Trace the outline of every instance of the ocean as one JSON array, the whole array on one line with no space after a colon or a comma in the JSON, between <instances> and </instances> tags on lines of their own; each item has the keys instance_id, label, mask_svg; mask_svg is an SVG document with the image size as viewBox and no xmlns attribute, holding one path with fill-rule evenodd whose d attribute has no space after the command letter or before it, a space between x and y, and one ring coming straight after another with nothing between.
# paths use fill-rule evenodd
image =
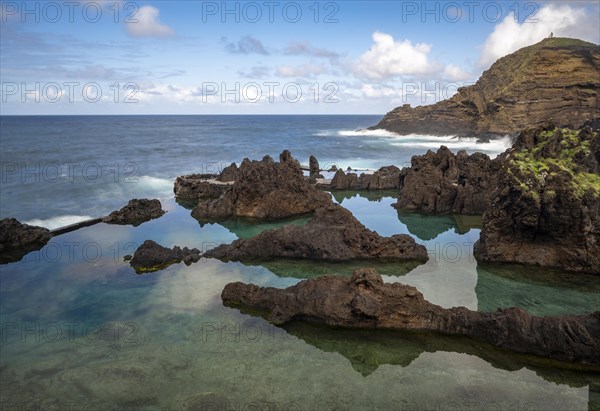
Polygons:
<instances>
[{"instance_id":1,"label":"ocean","mask_svg":"<svg viewBox=\"0 0 600 411\"><path fill-rule=\"evenodd\" d=\"M14 263L0 266L0 381L2 389L2 409L159 410L452 410L473 409L496 410L597 409L600 403L600 378L597 371L497 349L477 340L421 333L334 329L297 322L279 328L257 315L222 305L220 296L224 286L233 281L285 288L305 279L327 274L348 275L361 264L327 264L293 261L247 264L204 259L194 265L175 264L159 272L137 275L123 259L149 238L164 246L196 247L203 250L291 222L303 225L307 217L261 223L236 220L200 225L183 206L173 200L173 180L180 174L214 171L246 157L257 159L289 149L304 165L312 153L324 165L370 169L392 164L403 166L415 155L445 144L453 150L482 151L493 156L505 150L510 141L503 139L481 144L472 139L402 136L380 131L363 131L380 119L376 116L68 116L60 117L1 117L2 215L53 228L82 219L104 215L135 197L161 198L166 215L136 227L98 224L55 237L43 248ZM384 236L406 233L428 249L429 261L415 268L396 264L375 264L386 282L401 282L418 288L427 300L444 307L462 306L483 312L516 305L536 315L586 314L600 307L600 288L596 278L519 266L481 266L471 252L481 230L481 216L427 215L393 209L395 192L334 192L333 199L352 212L364 225Z\"/></svg>"},{"instance_id":2,"label":"ocean","mask_svg":"<svg viewBox=\"0 0 600 411\"><path fill-rule=\"evenodd\" d=\"M1 183L0 218L10 217L49 228L54 228L93 217L103 216L127 203L128 199L149 197L163 199L171 197L175 177L183 174L216 172L233 162L239 163L245 158L260 159L267 154L277 159L280 152L287 148L303 164L308 164L309 155L316 155L323 169L334 165L345 168L374 169L393 164L400 167L410 165L410 157L443 144L454 150L481 151L493 156L505 150L510 144L508 138L477 145L475 138L461 139L424 136L400 136L383 131L363 130L381 120L379 116L1 116L0 121L0 157L2 178Z\"/></svg>"}]
</instances>

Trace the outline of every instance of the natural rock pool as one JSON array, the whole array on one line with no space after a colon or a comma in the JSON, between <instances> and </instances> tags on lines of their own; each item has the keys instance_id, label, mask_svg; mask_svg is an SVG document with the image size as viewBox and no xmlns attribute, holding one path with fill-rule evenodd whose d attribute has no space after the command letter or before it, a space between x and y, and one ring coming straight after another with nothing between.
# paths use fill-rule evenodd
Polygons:
<instances>
[{"instance_id":1,"label":"natural rock pool","mask_svg":"<svg viewBox=\"0 0 600 411\"><path fill-rule=\"evenodd\" d=\"M326 274L349 274L361 264L301 263L292 260L253 266L207 259L190 266L179 264L158 272L139 275L122 259L149 238L166 247L185 246L204 250L238 238L246 238L283 223L254 224L240 220L200 226L185 208L171 200L162 204L168 214L136 227L99 224L53 238L42 250L28 254L21 262L1 266L0 284L2 409L116 409L297 410L363 409L440 410L478 409L497 410L594 409L600 407L600 370L500 350L471 339L416 333L333 329L304 323L292 323L280 329L259 317L223 306L219 293L228 282L238 281L265 286L288 287L301 279ZM427 300L444 307L461 306L482 311L493 311L500 307L518 306L536 315L551 315L589 313L600 307L600 286L597 279L579 275L565 276L531 268L479 266L472 255L473 244L479 237L479 217L428 216L395 211L393 193L370 193L336 192L333 197L366 226L384 236L406 233L428 248L429 262L416 267L404 264L375 264L385 281L405 283L417 287ZM291 220L297 224L306 224L307 216Z\"/></svg>"}]
</instances>

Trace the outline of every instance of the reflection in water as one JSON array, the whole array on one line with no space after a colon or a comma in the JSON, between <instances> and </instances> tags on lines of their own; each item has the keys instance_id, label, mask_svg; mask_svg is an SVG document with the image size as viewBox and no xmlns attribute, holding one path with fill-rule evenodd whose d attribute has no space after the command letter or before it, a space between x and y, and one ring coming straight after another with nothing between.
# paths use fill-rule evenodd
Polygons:
<instances>
[{"instance_id":1,"label":"reflection in water","mask_svg":"<svg viewBox=\"0 0 600 411\"><path fill-rule=\"evenodd\" d=\"M407 367L424 352L433 353L440 351L462 353L476 356L491 364L494 368L513 371L526 367L533 370L545 380L559 384L566 384L572 387L582 387L590 384L599 389L600 368L559 362L533 356L508 352L470 338L408 331L364 330L335 328L304 322L291 322L282 327L290 334L295 336L325 352L337 352L349 360L352 366L357 372L366 377L385 364Z\"/></svg>"},{"instance_id":2,"label":"reflection in water","mask_svg":"<svg viewBox=\"0 0 600 411\"><path fill-rule=\"evenodd\" d=\"M218 223L227 229L234 234L239 238L248 239L257 235L264 231L272 229L276 229L289 224L304 226L312 217L312 215L304 215L302 216L297 216L289 218L267 221L254 221L250 219L240 218L234 218L221 221Z\"/></svg>"},{"instance_id":3,"label":"reflection in water","mask_svg":"<svg viewBox=\"0 0 600 411\"><path fill-rule=\"evenodd\" d=\"M478 311L494 311L499 307L505 307L516 306L522 308L535 315L550 315L587 314L599 309L600 305L600 283L595 276L579 274L574 275L537 267L509 264L511 265L477 265L477 283Z\"/></svg>"},{"instance_id":4,"label":"reflection in water","mask_svg":"<svg viewBox=\"0 0 600 411\"><path fill-rule=\"evenodd\" d=\"M481 216L447 215L429 215L403 210L398 210L398 219L407 226L408 231L415 236L424 241L432 240L441 234L452 229L458 234L466 234L472 229L481 229Z\"/></svg>"},{"instance_id":5,"label":"reflection in water","mask_svg":"<svg viewBox=\"0 0 600 411\"><path fill-rule=\"evenodd\" d=\"M385 198L394 198L398 195L397 191L391 190L376 190L372 191L366 190L355 191L343 190L338 191L331 191L332 196L339 204L343 205L344 201L355 198L362 198L367 200L370 202L379 202Z\"/></svg>"},{"instance_id":6,"label":"reflection in water","mask_svg":"<svg viewBox=\"0 0 600 411\"><path fill-rule=\"evenodd\" d=\"M230 242L282 224L278 222L257 226L240 220L199 226L187 210L171 202L162 203L168 210L167 215L137 227L98 225L53 238L48 246L19 262L1 267L0 312L3 324L0 369L3 407L9 409L279 409L445 409L486 409L532 409L582 409L598 407L600 376L580 368L501 351L471 340L431 335L384 333L321 328L308 324L290 324L283 329L223 306L219 296L225 284L234 281L283 288L294 284L301 278L333 273L349 274L357 265L288 261L251 266L208 259L188 267L182 264L145 276L138 276L121 257L134 251L144 240L151 239L167 247L178 245L204 249L207 244ZM421 216L423 224L440 225L440 234L424 242L430 253L430 262L412 269L403 265L366 263L386 275L386 281L400 281L417 287L431 301L446 306L465 305L471 308L494 309L496 305L517 305L536 313L588 312L598 306L598 290L582 277L573 282L537 277L529 270L477 268L468 245L478 238L478 230L467 231L455 220L451 227L438 217ZM387 236L413 230L398 219L393 197L368 192L374 202L356 194L340 201L367 227ZM459 256L449 244L465 245ZM307 216L289 222L301 224L308 220ZM536 304L528 302L534 295Z\"/></svg>"},{"instance_id":7,"label":"reflection in water","mask_svg":"<svg viewBox=\"0 0 600 411\"><path fill-rule=\"evenodd\" d=\"M247 266L261 266L267 269L279 277L289 277L303 279L312 278L327 275L351 275L357 268L368 267L375 268L380 274L395 277L403 276L421 264L418 262L389 262L389 263L367 260L363 261L341 262L326 262L303 260L299 259L295 260L291 259L279 259L276 260L260 262L254 261L241 263Z\"/></svg>"}]
</instances>

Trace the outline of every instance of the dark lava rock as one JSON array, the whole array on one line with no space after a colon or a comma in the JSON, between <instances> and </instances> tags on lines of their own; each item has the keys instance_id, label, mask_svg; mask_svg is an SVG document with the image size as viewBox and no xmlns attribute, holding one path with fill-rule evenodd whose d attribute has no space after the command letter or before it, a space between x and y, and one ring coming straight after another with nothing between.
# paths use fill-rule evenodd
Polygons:
<instances>
[{"instance_id":1,"label":"dark lava rock","mask_svg":"<svg viewBox=\"0 0 600 411\"><path fill-rule=\"evenodd\" d=\"M535 130L527 130L521 134L507 157L505 166L500 174L497 195L483 217L483 226L480 239L474 246L475 257L481 262L505 262L529 264L569 271L600 275L600 176L598 172L599 162L600 130L585 127L575 130L545 127Z\"/></svg>"},{"instance_id":2,"label":"dark lava rock","mask_svg":"<svg viewBox=\"0 0 600 411\"><path fill-rule=\"evenodd\" d=\"M373 129L384 129L404 135L410 134L474 136L481 137L515 135L526 128L542 126L550 117L561 127L580 127L585 121L598 117L600 92L600 77L597 72L600 65L600 49L597 45L576 39L562 38L547 38L536 44L521 49L496 61L489 69L485 71L474 85L459 88L457 93L450 98L434 104L411 108L408 104L396 108L387 114Z\"/></svg>"},{"instance_id":3,"label":"dark lava rock","mask_svg":"<svg viewBox=\"0 0 600 411\"><path fill-rule=\"evenodd\" d=\"M319 178L323 178L323 177L320 173L320 167L317 159L315 156L311 155L309 158L309 178L315 178L313 179Z\"/></svg>"},{"instance_id":4,"label":"dark lava rock","mask_svg":"<svg viewBox=\"0 0 600 411\"><path fill-rule=\"evenodd\" d=\"M239 171L237 166L234 162L232 164L224 168L221 172L216 178L217 181L224 182L233 182L237 178L238 172Z\"/></svg>"},{"instance_id":5,"label":"dark lava rock","mask_svg":"<svg viewBox=\"0 0 600 411\"><path fill-rule=\"evenodd\" d=\"M192 174L178 177L177 178L174 185L174 193L177 201L184 201L188 200L196 202L200 199L215 199L219 197L228 189L230 185L229 183L218 180L219 176L211 176L211 179L207 179L205 174Z\"/></svg>"},{"instance_id":6,"label":"dark lava rock","mask_svg":"<svg viewBox=\"0 0 600 411\"><path fill-rule=\"evenodd\" d=\"M400 184L400 169L392 165L381 168L372 174L368 174L362 173L358 175L354 173L345 173L341 170L337 170L331 182L330 189L333 190L387 190L398 189Z\"/></svg>"},{"instance_id":7,"label":"dark lava rock","mask_svg":"<svg viewBox=\"0 0 600 411\"><path fill-rule=\"evenodd\" d=\"M52 236L49 230L45 228L23 224L13 218L0 219L0 264L4 264L21 260L27 254L32 251L39 250L49 241Z\"/></svg>"},{"instance_id":8,"label":"dark lava rock","mask_svg":"<svg viewBox=\"0 0 600 411\"><path fill-rule=\"evenodd\" d=\"M272 158L267 156L260 161L251 161L245 158L240 167L236 180L220 198L213 200L201 201L192 212L192 216L200 221L204 221L234 217L246 217L264 219L275 219L313 212L317 208L326 206L332 203L330 196L309 184L304 177L298 161L286 150L280 156L280 162L274 162Z\"/></svg>"},{"instance_id":9,"label":"dark lava rock","mask_svg":"<svg viewBox=\"0 0 600 411\"><path fill-rule=\"evenodd\" d=\"M463 307L446 309L426 301L421 293L414 287L397 283L384 283L381 277L374 269L357 269L351 277L341 276L327 276L303 281L287 289L265 288L239 282L227 284L220 296L226 305L239 306L266 311L268 320L276 324L284 324L296 320L306 321L347 328L414 330L473 337L505 349L572 362L600 365L600 312L577 316L536 317L519 308L507 308L488 313L473 311Z\"/></svg>"},{"instance_id":10,"label":"dark lava rock","mask_svg":"<svg viewBox=\"0 0 600 411\"><path fill-rule=\"evenodd\" d=\"M370 182L371 176L363 173L359 176L355 173L344 173L344 170L338 169L335 174L331 182L330 189L333 190L367 190Z\"/></svg>"},{"instance_id":11,"label":"dark lava rock","mask_svg":"<svg viewBox=\"0 0 600 411\"><path fill-rule=\"evenodd\" d=\"M483 214L490 204L496 193L499 174L503 161L502 155L492 160L487 155L480 153L469 155L463 149L455 155L445 146L441 146L439 150L435 153L430 150L424 155L411 157L411 167L403 169L400 173L400 188L398 201L394 206L399 209L422 211L432 213L449 213L479 215Z\"/></svg>"},{"instance_id":12,"label":"dark lava rock","mask_svg":"<svg viewBox=\"0 0 600 411\"><path fill-rule=\"evenodd\" d=\"M177 201L194 201L194 205L200 199L215 199L221 196L237 178L238 172L237 164L233 163L223 169L220 174L193 174L177 177L174 186L174 193Z\"/></svg>"},{"instance_id":13,"label":"dark lava rock","mask_svg":"<svg viewBox=\"0 0 600 411\"><path fill-rule=\"evenodd\" d=\"M135 252L130 262L131 267L133 267L138 274L157 271L165 268L173 264L184 262L187 266L200 260L200 251L195 248L190 250L186 246L182 249L176 246L171 249L162 246L151 240L146 240Z\"/></svg>"},{"instance_id":14,"label":"dark lava rock","mask_svg":"<svg viewBox=\"0 0 600 411\"><path fill-rule=\"evenodd\" d=\"M143 223L160 217L166 213L162 208L160 201L156 199L133 199L128 202L128 204L119 210L114 211L102 220L105 223L112 224L137 226Z\"/></svg>"},{"instance_id":15,"label":"dark lava rock","mask_svg":"<svg viewBox=\"0 0 600 411\"><path fill-rule=\"evenodd\" d=\"M424 262L428 259L426 247L416 244L413 238L407 235L395 235L391 237L383 237L363 225L346 209L338 205L330 205L329 207L317 209L313 218L306 224L302 226L290 224L276 229L264 231L251 239L239 239L228 245L221 245L206 252L204 256L217 258L226 261L240 261L267 260L281 258L291 258L336 261L364 260L373 259L392 261L403 261L416 260Z\"/></svg>"}]
</instances>

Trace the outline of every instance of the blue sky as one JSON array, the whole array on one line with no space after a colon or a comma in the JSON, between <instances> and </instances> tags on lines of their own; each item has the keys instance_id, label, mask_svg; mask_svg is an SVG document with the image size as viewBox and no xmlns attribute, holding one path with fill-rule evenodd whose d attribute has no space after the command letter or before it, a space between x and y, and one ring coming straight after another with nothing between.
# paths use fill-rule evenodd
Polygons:
<instances>
[{"instance_id":1,"label":"blue sky","mask_svg":"<svg viewBox=\"0 0 600 411\"><path fill-rule=\"evenodd\" d=\"M504 1L500 2L480 1L268 1L244 2L81 0L77 1L1 1L0 72L2 83L1 114L382 114L401 104L429 104L451 96L458 86L472 83L498 58L550 35L576 37L599 44L599 1Z\"/></svg>"}]
</instances>

